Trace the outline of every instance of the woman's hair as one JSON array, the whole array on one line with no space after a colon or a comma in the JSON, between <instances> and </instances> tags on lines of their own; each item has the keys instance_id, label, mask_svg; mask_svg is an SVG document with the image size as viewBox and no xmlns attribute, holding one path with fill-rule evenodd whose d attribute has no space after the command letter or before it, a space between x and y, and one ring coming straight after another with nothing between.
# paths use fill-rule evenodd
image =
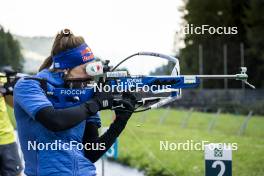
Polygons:
<instances>
[{"instance_id":1,"label":"woman's hair","mask_svg":"<svg viewBox=\"0 0 264 176\"><path fill-rule=\"evenodd\" d=\"M62 29L56 36L54 42L52 46L52 49L49 57L46 58L40 67L39 70L40 71L44 69L49 69L52 64L53 60L52 59L53 56L63 51L67 51L66 50L75 48L79 46L84 43L85 43L84 38L80 36L76 36L68 29Z\"/></svg>"}]
</instances>

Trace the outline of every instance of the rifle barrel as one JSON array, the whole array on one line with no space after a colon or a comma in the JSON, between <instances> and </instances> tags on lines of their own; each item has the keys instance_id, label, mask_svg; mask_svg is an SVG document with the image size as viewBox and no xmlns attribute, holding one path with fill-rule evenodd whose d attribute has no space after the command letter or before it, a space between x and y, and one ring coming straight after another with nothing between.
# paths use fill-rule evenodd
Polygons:
<instances>
[{"instance_id":1,"label":"rifle barrel","mask_svg":"<svg viewBox=\"0 0 264 176\"><path fill-rule=\"evenodd\" d=\"M192 75L202 79L237 79L238 77L238 75Z\"/></svg>"}]
</instances>

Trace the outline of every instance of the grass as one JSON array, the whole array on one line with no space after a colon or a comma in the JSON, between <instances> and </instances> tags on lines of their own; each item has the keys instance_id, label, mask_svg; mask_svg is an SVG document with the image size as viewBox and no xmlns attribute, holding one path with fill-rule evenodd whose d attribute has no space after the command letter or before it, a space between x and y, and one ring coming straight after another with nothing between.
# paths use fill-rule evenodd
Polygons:
<instances>
[{"instance_id":1,"label":"grass","mask_svg":"<svg viewBox=\"0 0 264 176\"><path fill-rule=\"evenodd\" d=\"M199 151L169 150L171 151L160 150L160 141L168 141L174 143L193 141L194 142L208 141L214 143L238 143L238 150L233 152L233 175L246 176L264 176L264 116L253 116L250 120L243 136L239 136L238 132L246 116L227 114L221 114L217 119L214 127L212 131L208 132L208 126L215 114L211 113L193 112L188 121L186 128L182 128L182 123L189 112L181 110L171 110L167 113L165 109L158 109L132 115L126 128L119 138L119 151L118 162L144 170L146 175L151 176L167 176L174 175L187 176L198 175L196 176L204 175L204 151ZM103 126L109 126L112 120L113 113L109 111L102 111L101 116ZM160 118L166 116L162 125L160 122ZM11 117L13 117L11 108L8 108ZM13 118L12 121L15 125Z\"/></svg>"},{"instance_id":2,"label":"grass","mask_svg":"<svg viewBox=\"0 0 264 176\"><path fill-rule=\"evenodd\" d=\"M243 136L237 134L246 116L227 114L221 114L218 118L212 131L208 132L208 126L215 114L209 113L193 112L185 129L181 125L189 111L177 110L170 110L162 124L160 124L160 117L167 113L165 109L153 110L142 113L134 114L131 118L125 130L119 138L119 151L118 162L144 170L146 175L178 175L183 176L200 175L204 175L204 151L165 150L160 150L160 141L168 141L171 143L187 142L192 140L194 142L208 141L214 143L237 143L239 149L233 152L233 175L246 176L260 176L264 175L264 118L260 116L253 116L250 120ZM103 122L103 126L107 126L111 123L113 114L109 111L105 111L101 113Z\"/></svg>"}]
</instances>

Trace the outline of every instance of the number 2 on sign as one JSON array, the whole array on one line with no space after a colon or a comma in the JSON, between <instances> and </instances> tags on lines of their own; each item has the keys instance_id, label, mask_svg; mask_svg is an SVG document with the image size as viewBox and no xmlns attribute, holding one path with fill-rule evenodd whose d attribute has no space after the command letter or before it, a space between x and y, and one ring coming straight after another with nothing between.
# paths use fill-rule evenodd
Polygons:
<instances>
[{"instance_id":1,"label":"number 2 on sign","mask_svg":"<svg viewBox=\"0 0 264 176\"><path fill-rule=\"evenodd\" d=\"M217 176L223 176L223 175L225 172L225 165L223 161L214 161L212 165L212 168L216 168L218 164L219 166L220 164L220 171Z\"/></svg>"}]
</instances>

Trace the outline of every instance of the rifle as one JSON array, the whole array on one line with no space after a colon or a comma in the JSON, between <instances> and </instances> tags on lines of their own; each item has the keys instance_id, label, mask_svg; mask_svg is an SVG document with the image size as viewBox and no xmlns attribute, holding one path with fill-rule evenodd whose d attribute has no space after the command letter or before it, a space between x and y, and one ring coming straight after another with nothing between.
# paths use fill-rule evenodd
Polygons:
<instances>
[{"instance_id":1,"label":"rifle","mask_svg":"<svg viewBox=\"0 0 264 176\"><path fill-rule=\"evenodd\" d=\"M140 95L137 99L136 108L135 112L140 112L161 107L182 98L182 89L195 88L199 87L201 79L231 79L241 81L248 85L248 86L254 89L256 88L248 82L247 67L241 67L241 72L233 75L180 75L180 66L179 61L177 58L163 54L150 52L138 52L124 59L114 67L109 66L110 60L103 62L100 61L88 64L87 63L86 72L90 75L97 77L96 81L92 82L81 89L71 88L67 89L63 88L56 88L52 91L46 93L48 95L57 97L59 101L58 106L64 107L67 106L67 101L71 96L74 100L82 102L91 99L96 90L105 91L105 87L110 92L114 94L114 101L118 103L122 98L123 92L135 92ZM136 56L152 56L165 59L174 63L175 65L171 72L171 75L150 76L142 75L131 75L126 71L118 71L117 69L122 63ZM150 87L154 88L147 92L143 91L144 87ZM118 106L112 107L112 110L123 106L120 103ZM148 92L152 95L146 98L146 96Z\"/></svg>"},{"instance_id":2,"label":"rifle","mask_svg":"<svg viewBox=\"0 0 264 176\"><path fill-rule=\"evenodd\" d=\"M0 93L3 95L11 95L13 92L14 85L13 84L17 78L17 72L12 69L13 68L9 66L5 66L1 68L2 73L0 73Z\"/></svg>"},{"instance_id":3,"label":"rifle","mask_svg":"<svg viewBox=\"0 0 264 176\"><path fill-rule=\"evenodd\" d=\"M256 88L248 82L247 67L241 67L241 72L233 75L180 75L180 66L179 61L177 58L163 54L151 52L139 52L125 58L115 66L109 66L110 60L103 61L99 61L87 64L86 69L87 74L96 78L96 79L87 84L81 88L55 88L50 91L46 91L47 96L56 97L58 100L55 106L59 108L64 108L72 105L72 101L76 104L87 101L93 96L96 91L106 91L105 88L115 96L114 100L118 105L112 108L112 110L123 106L117 102L122 101L122 96L123 92L134 92L138 94L135 112L140 112L161 107L182 98L182 89L194 88L198 88L202 79L231 79L241 81L250 87L254 89ZM165 59L174 63L175 65L171 71L171 75L147 76L148 75L131 75L126 71L118 71L117 69L121 64L136 56L153 56L159 58ZM12 94L15 83L19 78L27 76L27 75L16 72L9 67L3 68L4 74L0 78L3 77L7 79L6 83L2 86L0 86L0 92L3 94ZM144 91L144 87L150 87L149 91ZM73 100L69 102L70 99Z\"/></svg>"}]
</instances>

